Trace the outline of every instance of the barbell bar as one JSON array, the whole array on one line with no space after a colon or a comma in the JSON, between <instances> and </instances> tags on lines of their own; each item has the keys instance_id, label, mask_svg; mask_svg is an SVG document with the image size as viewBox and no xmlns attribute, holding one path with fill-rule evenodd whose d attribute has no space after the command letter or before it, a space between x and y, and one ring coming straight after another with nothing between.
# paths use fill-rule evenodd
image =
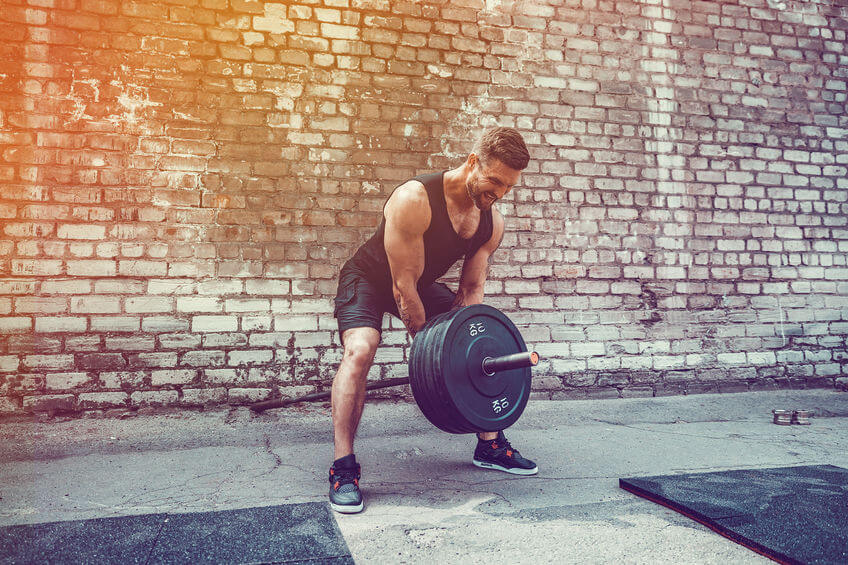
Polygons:
<instances>
[{"instance_id":1,"label":"barbell bar","mask_svg":"<svg viewBox=\"0 0 848 565\"><path fill-rule=\"evenodd\" d=\"M539 360L539 355L535 352L524 352L520 353L510 354L495 358L487 357L482 360L482 368L485 374L492 376L499 371L503 371L525 367L531 367L537 365Z\"/></svg>"},{"instance_id":2,"label":"barbell bar","mask_svg":"<svg viewBox=\"0 0 848 565\"><path fill-rule=\"evenodd\" d=\"M388 379L367 384L366 391L406 384L410 385L416 402L426 418L439 428L450 433L470 433L482 431L499 431L512 425L522 413L529 397L531 376L530 369L539 362L539 354L528 351L520 333L506 315L491 306L479 304L450 311L432 318L416 335L410 351L409 378ZM268 400L251 405L251 410L258 412L309 400L322 400L330 398L330 390L295 398Z\"/></svg>"},{"instance_id":3,"label":"barbell bar","mask_svg":"<svg viewBox=\"0 0 848 565\"><path fill-rule=\"evenodd\" d=\"M507 355L497 358L486 358L483 362L483 369L487 374L491 375L500 370L510 370L515 368L535 366L539 360L538 354L534 352ZM250 406L251 411L259 413L269 409L279 408L302 402L327 400L331 398L331 391L320 391L296 397L275 399L257 402ZM365 386L368 391L410 384L410 378L394 378L371 382Z\"/></svg>"}]
</instances>

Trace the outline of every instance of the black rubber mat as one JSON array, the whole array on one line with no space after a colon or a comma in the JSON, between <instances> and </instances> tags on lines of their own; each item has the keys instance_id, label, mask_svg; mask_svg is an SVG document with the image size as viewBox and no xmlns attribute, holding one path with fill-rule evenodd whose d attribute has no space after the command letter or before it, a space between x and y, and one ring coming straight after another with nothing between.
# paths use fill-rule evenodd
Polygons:
<instances>
[{"instance_id":1,"label":"black rubber mat","mask_svg":"<svg viewBox=\"0 0 848 565\"><path fill-rule=\"evenodd\" d=\"M120 564L270 563L354 564L350 554L328 506L322 503L309 503L201 513L175 514L154 514L74 521L0 527L0 563L74 563Z\"/></svg>"},{"instance_id":2,"label":"black rubber mat","mask_svg":"<svg viewBox=\"0 0 848 565\"><path fill-rule=\"evenodd\" d=\"M635 494L675 510L707 526L725 536L781 563L796 564L848 564L848 469L826 465L718 472L620 479L620 487Z\"/></svg>"}]
</instances>

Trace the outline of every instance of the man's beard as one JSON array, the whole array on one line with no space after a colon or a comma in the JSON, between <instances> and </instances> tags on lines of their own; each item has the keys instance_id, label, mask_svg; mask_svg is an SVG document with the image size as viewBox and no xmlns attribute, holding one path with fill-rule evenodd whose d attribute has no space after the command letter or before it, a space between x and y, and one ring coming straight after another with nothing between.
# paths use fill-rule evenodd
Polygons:
<instances>
[{"instance_id":1,"label":"man's beard","mask_svg":"<svg viewBox=\"0 0 848 565\"><path fill-rule=\"evenodd\" d=\"M467 195L471 198L477 208L482 211L489 210L494 203L494 200L492 200L479 191L479 182L469 180L466 184Z\"/></svg>"}]
</instances>

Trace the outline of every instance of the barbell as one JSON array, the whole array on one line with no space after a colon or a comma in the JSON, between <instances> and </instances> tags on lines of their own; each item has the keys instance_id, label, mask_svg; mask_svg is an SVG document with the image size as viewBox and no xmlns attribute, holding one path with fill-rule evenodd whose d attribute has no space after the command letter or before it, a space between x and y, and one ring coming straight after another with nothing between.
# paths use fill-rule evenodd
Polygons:
<instances>
[{"instance_id":1,"label":"barbell","mask_svg":"<svg viewBox=\"0 0 848 565\"><path fill-rule=\"evenodd\" d=\"M507 316L492 306L477 304L446 312L430 319L414 337L409 358L409 378L389 379L368 384L366 390L409 384L416 402L424 416L439 429L455 434L504 430L518 420L526 405L531 391L531 367L539 363L537 352L529 352L519 331ZM330 391L295 398L264 401L252 405L251 410L258 412L302 401L328 399Z\"/></svg>"}]
</instances>

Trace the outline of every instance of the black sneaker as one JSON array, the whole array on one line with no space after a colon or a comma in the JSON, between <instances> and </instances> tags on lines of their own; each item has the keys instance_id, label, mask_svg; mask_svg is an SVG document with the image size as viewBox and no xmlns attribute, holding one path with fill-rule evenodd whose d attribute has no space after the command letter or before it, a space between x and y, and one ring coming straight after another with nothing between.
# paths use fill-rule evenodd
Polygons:
<instances>
[{"instance_id":1,"label":"black sneaker","mask_svg":"<svg viewBox=\"0 0 848 565\"><path fill-rule=\"evenodd\" d=\"M355 456L349 455L334 462L329 471L329 479L330 485L329 494L330 504L333 510L342 513L357 513L363 510L364 506L362 494L357 483L360 477L360 465L355 463Z\"/></svg>"},{"instance_id":2,"label":"black sneaker","mask_svg":"<svg viewBox=\"0 0 848 565\"><path fill-rule=\"evenodd\" d=\"M496 439L485 441L479 439L474 453L473 464L478 467L488 469L498 470L517 475L533 475L538 472L538 468L534 462L521 456L517 450L512 447L501 430Z\"/></svg>"}]
</instances>

